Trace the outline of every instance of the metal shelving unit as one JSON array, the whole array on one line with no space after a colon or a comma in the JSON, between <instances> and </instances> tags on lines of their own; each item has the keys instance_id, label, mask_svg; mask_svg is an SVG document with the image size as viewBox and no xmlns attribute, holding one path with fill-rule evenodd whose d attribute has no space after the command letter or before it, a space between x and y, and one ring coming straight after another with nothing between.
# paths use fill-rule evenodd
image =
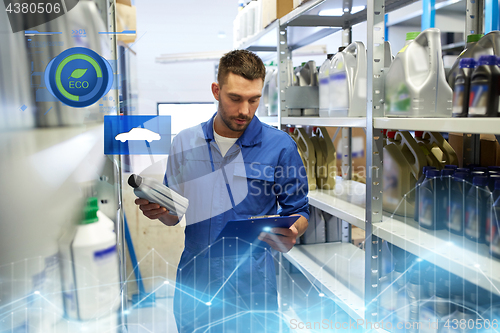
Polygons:
<instances>
[{"instance_id":1,"label":"metal shelving unit","mask_svg":"<svg viewBox=\"0 0 500 333\"><path fill-rule=\"evenodd\" d=\"M260 52L270 51L279 63L279 116L274 118L261 117L261 120L282 126L327 126L343 128L342 137L348 138L342 143L350 150L351 128L356 127L366 128L367 174L367 185L351 181L349 173L341 180L337 180L336 188L330 191L316 190L309 193L309 204L366 231L365 250L361 250L348 243L330 243L296 246L288 253L283 255L326 295L332 299L353 318L376 322L380 319L377 312L378 300L381 290L379 284L382 240L387 241L466 280L500 295L500 261L491 258L485 245L480 245L444 231L431 231L421 228L410 218L388 216L382 210L383 138L381 129L416 130L426 130L443 132L484 133L500 135L500 119L482 118L467 119L445 118L384 118L384 77L383 66L384 62L385 14L390 12L393 18L389 25L397 25L422 15L423 11L413 11L409 17L398 17L396 10L402 7L417 8L414 0L369 0L363 3L357 0L345 2L330 0L310 0L291 12L239 47ZM294 50L362 21L367 21L367 78L367 118L346 118L294 117L289 115L290 102L286 97L287 77L287 66ZM439 1L434 8L437 12L447 10L464 13L465 7L470 14L466 18L466 32L477 33L483 29L478 2L455 0ZM339 17L318 16L321 10L339 7L348 8L347 14ZM349 13L351 6L367 5L366 9L354 14ZM276 38L276 44L268 45L263 40ZM459 48L466 44L456 43L447 48ZM343 165L350 165L350 154L343 161ZM345 264L338 266L339 258L343 258ZM282 266L278 273L283 277ZM357 273L352 274L354 266Z\"/></svg>"}]
</instances>

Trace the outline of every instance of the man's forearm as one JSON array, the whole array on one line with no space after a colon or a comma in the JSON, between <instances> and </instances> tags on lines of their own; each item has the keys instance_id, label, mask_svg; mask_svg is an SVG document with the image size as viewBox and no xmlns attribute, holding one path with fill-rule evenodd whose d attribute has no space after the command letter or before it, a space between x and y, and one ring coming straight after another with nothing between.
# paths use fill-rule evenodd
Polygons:
<instances>
[{"instance_id":1,"label":"man's forearm","mask_svg":"<svg viewBox=\"0 0 500 333\"><path fill-rule=\"evenodd\" d=\"M177 224L179 220L177 216L175 215L166 214L158 218L162 223L168 226L173 226Z\"/></svg>"},{"instance_id":2,"label":"man's forearm","mask_svg":"<svg viewBox=\"0 0 500 333\"><path fill-rule=\"evenodd\" d=\"M308 227L308 220L304 217L298 214L293 214L293 216L300 216L300 217L294 224L294 225L298 232L298 236L302 236Z\"/></svg>"}]
</instances>

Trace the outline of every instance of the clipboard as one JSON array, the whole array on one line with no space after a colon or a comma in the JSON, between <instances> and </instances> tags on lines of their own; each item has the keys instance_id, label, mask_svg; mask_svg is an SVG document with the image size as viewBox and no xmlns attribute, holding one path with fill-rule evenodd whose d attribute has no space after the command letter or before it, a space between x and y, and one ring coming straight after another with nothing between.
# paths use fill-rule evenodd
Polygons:
<instances>
[{"instance_id":1,"label":"clipboard","mask_svg":"<svg viewBox=\"0 0 500 333\"><path fill-rule=\"evenodd\" d=\"M301 216L274 216L255 217L243 220L232 220L227 222L208 251L207 256L214 257L242 255L251 255L252 253L263 252L268 244L257 239L261 232L270 232L272 228L290 228Z\"/></svg>"}]
</instances>

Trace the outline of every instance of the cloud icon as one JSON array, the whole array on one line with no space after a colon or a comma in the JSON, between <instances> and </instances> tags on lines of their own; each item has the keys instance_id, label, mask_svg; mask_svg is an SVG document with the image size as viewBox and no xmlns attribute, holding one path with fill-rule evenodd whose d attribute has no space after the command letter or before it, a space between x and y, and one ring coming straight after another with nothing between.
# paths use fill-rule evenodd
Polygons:
<instances>
[{"instance_id":1,"label":"cloud icon","mask_svg":"<svg viewBox=\"0 0 500 333\"><path fill-rule=\"evenodd\" d=\"M121 133L115 136L115 140L119 140L123 143L126 141L143 141L145 140L150 143L150 142L161 139L161 136L159 134L152 131L148 129L142 128L137 127L130 130L129 132Z\"/></svg>"}]
</instances>

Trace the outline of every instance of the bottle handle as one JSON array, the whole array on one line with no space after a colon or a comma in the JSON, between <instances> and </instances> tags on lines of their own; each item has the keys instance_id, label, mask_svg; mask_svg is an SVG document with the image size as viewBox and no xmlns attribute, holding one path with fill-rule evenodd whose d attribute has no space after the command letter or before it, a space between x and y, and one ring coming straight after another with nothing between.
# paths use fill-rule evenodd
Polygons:
<instances>
[{"instance_id":1,"label":"bottle handle","mask_svg":"<svg viewBox=\"0 0 500 333\"><path fill-rule=\"evenodd\" d=\"M425 30L421 33L415 38L414 43L417 43L424 47L427 47L429 58L429 70L427 74L427 77L423 85L425 85L430 81L436 81L436 78L440 71L444 71L441 61L442 54L441 50L440 37L440 30L436 28L430 28ZM436 34L436 39L431 37ZM430 50L434 50L434 52L430 52Z\"/></svg>"},{"instance_id":2,"label":"bottle handle","mask_svg":"<svg viewBox=\"0 0 500 333\"><path fill-rule=\"evenodd\" d=\"M305 156L304 157L308 159L312 157L315 152L310 150L310 148L312 145L311 139L308 137L303 128L297 128L296 127L295 132L297 132L297 144L299 145L303 152Z\"/></svg>"},{"instance_id":3,"label":"bottle handle","mask_svg":"<svg viewBox=\"0 0 500 333\"><path fill-rule=\"evenodd\" d=\"M412 142L405 136L407 135L411 136L408 131L404 133L399 131L395 134L395 140L400 141L403 146L407 148L411 152L415 159L415 164L407 163L411 166L413 176L417 179L421 176L422 171L423 167L427 165L425 154L422 151L416 142Z\"/></svg>"},{"instance_id":4,"label":"bottle handle","mask_svg":"<svg viewBox=\"0 0 500 333\"><path fill-rule=\"evenodd\" d=\"M317 136L323 139L326 146L326 152L331 151L333 152L333 155L328 155L327 153L326 159L326 163L331 163L335 161L336 155L335 157L336 151L331 138L326 128L327 127L319 126L314 133Z\"/></svg>"}]
</instances>

